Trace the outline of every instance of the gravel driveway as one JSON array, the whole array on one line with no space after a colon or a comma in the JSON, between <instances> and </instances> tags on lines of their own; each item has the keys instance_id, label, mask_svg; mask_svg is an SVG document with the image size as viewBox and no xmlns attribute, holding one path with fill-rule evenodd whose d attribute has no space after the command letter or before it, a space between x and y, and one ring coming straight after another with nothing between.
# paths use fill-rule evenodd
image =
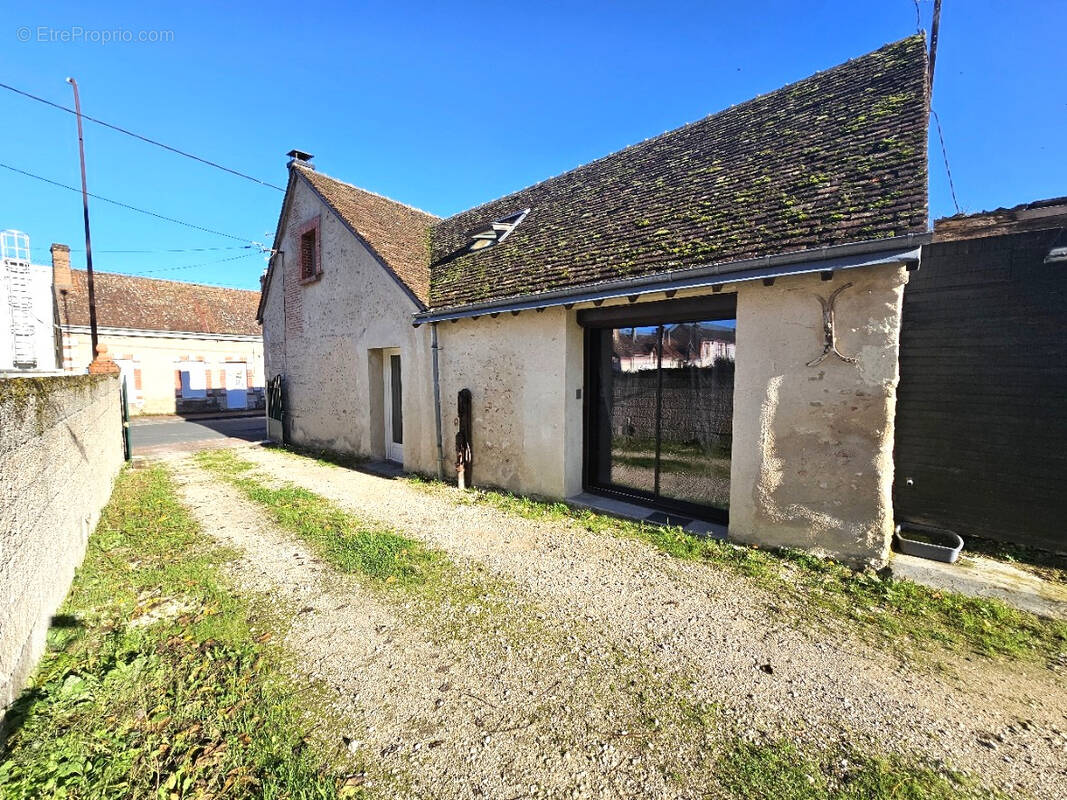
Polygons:
<instances>
[{"instance_id":1,"label":"gravel driveway","mask_svg":"<svg viewBox=\"0 0 1067 800\"><path fill-rule=\"evenodd\" d=\"M293 482L447 553L458 563L478 565L514 587L516 606L540 608L554 631L544 640L513 645L492 632L481 642L451 642L313 558L236 490L186 461L177 462L185 496L206 530L243 553L233 567L243 587L269 595L296 616L285 641L299 656L303 669L337 694L338 735L399 772L413 796L470 797L552 796L683 797L702 795L703 757L722 736L784 739L817 747L839 742L876 753L905 753L948 764L1003 789L1047 797L1067 795L1067 688L1055 674L1035 666L956 655L949 671L918 665L860 642L843 623L816 629L795 621L786 598L768 599L739 575L670 558L639 542L590 533L572 523L530 521L483 505L467 504L457 489L427 489L330 466L281 452L250 447L239 454L257 464L264 480ZM638 739L625 727L650 710L633 698L651 692L665 694L663 726ZM695 729L669 713L681 703L717 709ZM676 770L691 764L692 780L679 779Z\"/></svg>"}]
</instances>

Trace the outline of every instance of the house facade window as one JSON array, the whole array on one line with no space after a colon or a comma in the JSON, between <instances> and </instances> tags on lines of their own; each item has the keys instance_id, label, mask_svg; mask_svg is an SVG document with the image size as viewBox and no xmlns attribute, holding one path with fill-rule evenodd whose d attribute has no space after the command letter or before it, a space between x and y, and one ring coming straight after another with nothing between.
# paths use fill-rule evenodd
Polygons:
<instances>
[{"instance_id":1,"label":"house facade window","mask_svg":"<svg viewBox=\"0 0 1067 800\"><path fill-rule=\"evenodd\" d=\"M179 365L181 386L181 398L186 399L195 399L206 398L207 394L208 375L204 362L184 362Z\"/></svg>"},{"instance_id":2,"label":"house facade window","mask_svg":"<svg viewBox=\"0 0 1067 800\"><path fill-rule=\"evenodd\" d=\"M300 282L305 283L317 280L322 274L321 264L320 221L318 217L303 226L299 231Z\"/></svg>"}]
</instances>

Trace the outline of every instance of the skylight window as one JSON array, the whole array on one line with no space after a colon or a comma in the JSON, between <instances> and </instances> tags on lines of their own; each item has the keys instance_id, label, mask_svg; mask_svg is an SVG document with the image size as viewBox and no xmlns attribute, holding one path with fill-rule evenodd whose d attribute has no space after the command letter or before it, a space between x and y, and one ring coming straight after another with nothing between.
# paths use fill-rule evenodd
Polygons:
<instances>
[{"instance_id":1,"label":"skylight window","mask_svg":"<svg viewBox=\"0 0 1067 800\"><path fill-rule=\"evenodd\" d=\"M527 215L530 209L523 209L494 221L487 227L476 231L472 234L469 242L439 262L446 263L467 254L487 249L505 240Z\"/></svg>"}]
</instances>

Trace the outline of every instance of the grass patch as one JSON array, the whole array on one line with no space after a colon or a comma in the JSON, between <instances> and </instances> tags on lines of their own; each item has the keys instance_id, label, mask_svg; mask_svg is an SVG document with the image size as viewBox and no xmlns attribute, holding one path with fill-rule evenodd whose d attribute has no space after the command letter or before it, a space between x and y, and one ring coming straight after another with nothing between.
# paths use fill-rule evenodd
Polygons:
<instances>
[{"instance_id":1,"label":"grass patch","mask_svg":"<svg viewBox=\"0 0 1067 800\"><path fill-rule=\"evenodd\" d=\"M1007 563L1038 576L1048 581L1067 584L1067 555L1018 544L997 541L968 536L963 555L979 556Z\"/></svg>"},{"instance_id":2,"label":"grass patch","mask_svg":"<svg viewBox=\"0 0 1067 800\"><path fill-rule=\"evenodd\" d=\"M322 558L342 572L359 575L369 587L381 591L400 591L419 601L422 609L459 609L463 614L451 618L451 625L444 628L454 635L463 635L461 629L483 621L490 615L505 610L505 603L499 595L498 586L486 576L454 564L444 553L402 535L384 525L358 517L318 494L293 485L271 486L248 474L255 465L239 458L230 450L204 450L194 456L197 463L238 488L249 499L265 508L280 526L298 535Z\"/></svg>"},{"instance_id":3,"label":"grass patch","mask_svg":"<svg viewBox=\"0 0 1067 800\"><path fill-rule=\"evenodd\" d=\"M30 688L24 691L5 719L4 760L0 767L0 795L6 798L69 797L141 797L326 798L363 796L358 781L324 768L303 730L304 715L271 648L249 628L249 608L225 584L219 567L230 554L212 545L176 497L167 471L158 467L121 473L66 600L48 635L48 648Z\"/></svg>"},{"instance_id":4,"label":"grass patch","mask_svg":"<svg viewBox=\"0 0 1067 800\"><path fill-rule=\"evenodd\" d=\"M897 757L874 757L852 752L832 757L828 755L814 756L785 741L755 744L738 740L728 748L719 759L715 774L723 788L736 797L776 800L945 800L961 798L988 798L1000 796L989 792L961 776L903 762Z\"/></svg>"},{"instance_id":5,"label":"grass patch","mask_svg":"<svg viewBox=\"0 0 1067 800\"><path fill-rule=\"evenodd\" d=\"M311 448L288 444L280 444L272 442L264 445L266 449L289 453L311 459L324 466L336 466L351 469L359 469L371 460L366 456L324 448Z\"/></svg>"},{"instance_id":6,"label":"grass patch","mask_svg":"<svg viewBox=\"0 0 1067 800\"><path fill-rule=\"evenodd\" d=\"M675 558L726 567L756 581L775 598L774 602L816 621L826 612L858 624L859 631L888 644L910 646L916 653L923 642L936 642L948 647L965 648L986 656L1000 656L1057 664L1067 663L1067 623L1040 617L997 601L934 590L915 583L875 574L854 571L841 564L794 550L765 550L695 537L678 528L628 521L569 506L493 490L475 490L459 493L442 484L410 476L407 481L428 491L449 491L453 501L487 505L528 519L576 523L590 532L633 538L647 543Z\"/></svg>"}]
</instances>

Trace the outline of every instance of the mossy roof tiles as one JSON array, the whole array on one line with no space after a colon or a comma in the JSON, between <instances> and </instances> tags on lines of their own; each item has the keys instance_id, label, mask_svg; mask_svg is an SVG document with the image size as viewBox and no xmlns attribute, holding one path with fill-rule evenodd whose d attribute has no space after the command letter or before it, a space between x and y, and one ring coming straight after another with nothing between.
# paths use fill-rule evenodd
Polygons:
<instances>
[{"instance_id":1,"label":"mossy roof tiles","mask_svg":"<svg viewBox=\"0 0 1067 800\"><path fill-rule=\"evenodd\" d=\"M643 142L507 196L443 220L305 168L296 167L425 306L438 309L713 264L927 231L927 166L926 47L923 35L915 35L816 75ZM474 253L448 258L491 222L528 207L529 215L502 243Z\"/></svg>"}]
</instances>

